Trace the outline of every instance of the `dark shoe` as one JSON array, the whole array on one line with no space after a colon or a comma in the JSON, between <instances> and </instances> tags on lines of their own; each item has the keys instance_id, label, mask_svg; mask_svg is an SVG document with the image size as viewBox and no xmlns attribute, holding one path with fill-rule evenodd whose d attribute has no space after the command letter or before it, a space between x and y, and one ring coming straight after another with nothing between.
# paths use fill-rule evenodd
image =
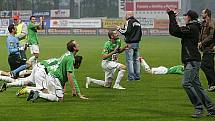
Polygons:
<instances>
[{"instance_id":1,"label":"dark shoe","mask_svg":"<svg viewBox=\"0 0 215 121\"><path fill-rule=\"evenodd\" d=\"M18 78L18 74L15 75L11 70L10 75L10 77L14 79L17 79Z\"/></svg>"},{"instance_id":2,"label":"dark shoe","mask_svg":"<svg viewBox=\"0 0 215 121\"><path fill-rule=\"evenodd\" d=\"M14 76L13 72L10 72L10 77L13 78L14 78Z\"/></svg>"},{"instance_id":3,"label":"dark shoe","mask_svg":"<svg viewBox=\"0 0 215 121\"><path fill-rule=\"evenodd\" d=\"M28 101L32 99L34 95L34 91L32 90L31 90L29 95L26 100Z\"/></svg>"},{"instance_id":4,"label":"dark shoe","mask_svg":"<svg viewBox=\"0 0 215 121\"><path fill-rule=\"evenodd\" d=\"M135 78L136 81L140 81L140 78Z\"/></svg>"},{"instance_id":5,"label":"dark shoe","mask_svg":"<svg viewBox=\"0 0 215 121\"><path fill-rule=\"evenodd\" d=\"M208 110L208 112L207 116L215 116L215 109L210 109L212 110Z\"/></svg>"},{"instance_id":6,"label":"dark shoe","mask_svg":"<svg viewBox=\"0 0 215 121\"><path fill-rule=\"evenodd\" d=\"M193 118L200 118L202 116L203 112L203 110L198 110L194 111L194 113L190 116Z\"/></svg>"},{"instance_id":7,"label":"dark shoe","mask_svg":"<svg viewBox=\"0 0 215 121\"><path fill-rule=\"evenodd\" d=\"M4 83L1 85L0 92L6 91L7 87L7 85L8 84Z\"/></svg>"},{"instance_id":8,"label":"dark shoe","mask_svg":"<svg viewBox=\"0 0 215 121\"><path fill-rule=\"evenodd\" d=\"M34 103L39 97L39 92L38 91L34 91L34 94L32 99L30 100Z\"/></svg>"}]
</instances>

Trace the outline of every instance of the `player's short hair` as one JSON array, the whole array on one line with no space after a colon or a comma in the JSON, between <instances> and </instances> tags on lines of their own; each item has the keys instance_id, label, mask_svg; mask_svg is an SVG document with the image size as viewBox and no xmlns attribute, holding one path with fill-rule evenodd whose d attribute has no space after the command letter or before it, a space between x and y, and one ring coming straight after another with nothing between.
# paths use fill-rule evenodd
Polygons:
<instances>
[{"instance_id":1,"label":"player's short hair","mask_svg":"<svg viewBox=\"0 0 215 121\"><path fill-rule=\"evenodd\" d=\"M37 18L34 16L30 16L30 20L32 20L32 18Z\"/></svg>"},{"instance_id":2,"label":"player's short hair","mask_svg":"<svg viewBox=\"0 0 215 121\"><path fill-rule=\"evenodd\" d=\"M8 26L8 30L11 34L13 29L14 31L15 29L15 28L14 24L12 24Z\"/></svg>"},{"instance_id":3,"label":"player's short hair","mask_svg":"<svg viewBox=\"0 0 215 121\"><path fill-rule=\"evenodd\" d=\"M211 19L211 10L209 9L205 9L204 13L205 11L205 15L206 13Z\"/></svg>"},{"instance_id":4,"label":"player's short hair","mask_svg":"<svg viewBox=\"0 0 215 121\"><path fill-rule=\"evenodd\" d=\"M108 35L109 39L111 39L111 38L115 33L116 30L109 30Z\"/></svg>"},{"instance_id":5,"label":"player's short hair","mask_svg":"<svg viewBox=\"0 0 215 121\"><path fill-rule=\"evenodd\" d=\"M76 47L76 46L75 42L74 44L75 40L70 40L67 44L67 50L71 52L74 52L74 47Z\"/></svg>"}]
</instances>

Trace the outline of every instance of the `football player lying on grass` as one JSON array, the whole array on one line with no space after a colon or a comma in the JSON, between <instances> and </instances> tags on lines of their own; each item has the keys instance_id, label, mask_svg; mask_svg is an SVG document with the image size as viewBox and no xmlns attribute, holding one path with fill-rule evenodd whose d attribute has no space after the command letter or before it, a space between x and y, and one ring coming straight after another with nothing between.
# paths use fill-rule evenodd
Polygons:
<instances>
[{"instance_id":1,"label":"football player lying on grass","mask_svg":"<svg viewBox=\"0 0 215 121\"><path fill-rule=\"evenodd\" d=\"M57 64L58 60L59 59L53 58L50 59L42 61L41 62L36 64L36 66L34 66L32 71L30 75L29 76L24 78L20 78L14 79L8 76L0 76L0 79L9 83L5 83L1 86L0 91L0 92L7 91L5 90L9 87L25 86L35 84L35 80L40 79L40 80L42 79L46 79L44 78L38 78L38 75L42 75L43 73L47 73L47 68L45 67L51 66ZM3 72L3 74L7 74L7 72Z\"/></svg>"},{"instance_id":2,"label":"football player lying on grass","mask_svg":"<svg viewBox=\"0 0 215 121\"><path fill-rule=\"evenodd\" d=\"M19 77L25 77L30 75L32 71L33 70L24 70L20 72L19 73ZM11 77L11 72L7 72L7 71L0 70L0 76L4 76ZM4 82L5 79L0 78L0 80L3 80Z\"/></svg>"},{"instance_id":3,"label":"football player lying on grass","mask_svg":"<svg viewBox=\"0 0 215 121\"><path fill-rule=\"evenodd\" d=\"M158 75L161 74L176 74L183 75L184 73L184 67L183 65L179 65L173 66L169 68L163 66L155 67L154 67L150 69L150 66L148 65L143 57L139 57L141 65L145 71L149 73Z\"/></svg>"},{"instance_id":4,"label":"football player lying on grass","mask_svg":"<svg viewBox=\"0 0 215 121\"><path fill-rule=\"evenodd\" d=\"M35 79L36 88L27 87L22 90L23 91L29 93L29 97L28 95L27 101L31 101L34 102L39 98L48 99L46 100L53 101L63 101L64 99L64 92L63 88L65 84L68 80L72 89L72 95L75 96L79 96L80 99L89 99L82 95L79 88L78 83L74 74L74 67L78 68L76 67L78 66L73 64L75 64L75 56L79 49L78 50L78 45L76 41L72 40L67 43L67 48L68 52L67 52L60 57L57 63L57 64L50 66L46 67L47 69L47 73L41 73L36 76L37 78L41 78L39 79ZM80 67L80 63L78 63L79 65Z\"/></svg>"},{"instance_id":5,"label":"football player lying on grass","mask_svg":"<svg viewBox=\"0 0 215 121\"><path fill-rule=\"evenodd\" d=\"M2 71L0 69L0 80L4 81L8 83L12 83L12 86L16 81L16 84L18 80L19 82L19 78L15 79L12 77L11 76L10 72ZM32 71L33 70L24 70L20 72L19 73L19 77L25 77L30 75ZM0 91L2 91L1 88ZM22 86L24 85L19 85Z\"/></svg>"}]
</instances>

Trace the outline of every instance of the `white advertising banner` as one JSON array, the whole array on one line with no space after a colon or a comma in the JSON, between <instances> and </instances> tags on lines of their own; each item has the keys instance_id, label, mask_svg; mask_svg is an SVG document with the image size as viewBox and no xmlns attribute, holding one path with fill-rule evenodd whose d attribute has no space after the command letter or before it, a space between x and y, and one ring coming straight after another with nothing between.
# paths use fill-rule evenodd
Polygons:
<instances>
[{"instance_id":1,"label":"white advertising banner","mask_svg":"<svg viewBox=\"0 0 215 121\"><path fill-rule=\"evenodd\" d=\"M119 17L122 18L125 16L125 6L126 0L120 0L118 1L119 3L118 2L119 8Z\"/></svg>"},{"instance_id":2,"label":"white advertising banner","mask_svg":"<svg viewBox=\"0 0 215 121\"><path fill-rule=\"evenodd\" d=\"M29 20L30 18L31 15L32 17L32 11L30 10L21 10L19 11L12 11L12 16L16 15L21 16L19 17L23 20Z\"/></svg>"},{"instance_id":3,"label":"white advertising banner","mask_svg":"<svg viewBox=\"0 0 215 121\"><path fill-rule=\"evenodd\" d=\"M101 19L51 19L50 22L50 27L53 28L101 28Z\"/></svg>"},{"instance_id":4,"label":"white advertising banner","mask_svg":"<svg viewBox=\"0 0 215 121\"><path fill-rule=\"evenodd\" d=\"M137 17L137 18L141 24L141 28L154 28L154 19L152 18L147 18Z\"/></svg>"},{"instance_id":5,"label":"white advertising banner","mask_svg":"<svg viewBox=\"0 0 215 121\"><path fill-rule=\"evenodd\" d=\"M12 14L12 12L10 11L0 11L0 17L3 18L11 18Z\"/></svg>"},{"instance_id":6,"label":"white advertising banner","mask_svg":"<svg viewBox=\"0 0 215 121\"><path fill-rule=\"evenodd\" d=\"M0 28L0 36L4 36L8 34L8 29L6 28Z\"/></svg>"},{"instance_id":7,"label":"white advertising banner","mask_svg":"<svg viewBox=\"0 0 215 121\"><path fill-rule=\"evenodd\" d=\"M5 28L7 28L9 25L9 19L0 19L0 27Z\"/></svg>"},{"instance_id":8,"label":"white advertising banner","mask_svg":"<svg viewBox=\"0 0 215 121\"><path fill-rule=\"evenodd\" d=\"M54 18L69 18L70 16L70 10L68 9L62 9L58 10L51 10L51 17Z\"/></svg>"}]
</instances>

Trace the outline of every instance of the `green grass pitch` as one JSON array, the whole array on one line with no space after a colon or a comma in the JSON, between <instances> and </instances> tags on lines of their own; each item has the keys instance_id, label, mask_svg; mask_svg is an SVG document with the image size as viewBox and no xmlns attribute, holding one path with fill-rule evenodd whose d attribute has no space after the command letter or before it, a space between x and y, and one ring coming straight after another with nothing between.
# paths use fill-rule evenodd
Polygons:
<instances>
[{"instance_id":1,"label":"green grass pitch","mask_svg":"<svg viewBox=\"0 0 215 121\"><path fill-rule=\"evenodd\" d=\"M148 74L142 71L141 81L137 82L127 82L126 75L122 81L122 86L127 88L124 90L115 90L107 88L101 88L98 86L90 86L89 89L85 89L85 84L86 76L88 76L99 79L104 79L104 74L101 67L101 63L100 54L104 43L108 38L105 36L87 36L83 37L77 36L40 36L40 50L41 48L40 60L47 59L53 57L60 57L66 50L65 44L71 39L74 39L78 41L80 45L80 49L79 54L83 56L83 62L80 68L76 72L76 76L79 82L79 85L83 94L89 97L89 100L81 100L77 97L72 97L70 88L68 83L64 102L49 102L40 98L36 103L26 102L26 95L21 97L16 97L15 92L20 88L9 88L6 92L0 93L0 121L104 121L109 120L122 121L193 121L190 116L193 111L193 108L184 91L181 86L181 82L182 76L178 75L154 75ZM155 37L143 37L141 43L141 55L144 57L151 67L164 66L169 67L174 65L181 64L180 57L180 41L176 38L165 36L159 36ZM5 42L5 37L0 37L0 70L10 70L7 61L7 52ZM200 78L204 88L207 88L207 82L204 75L201 70ZM210 121L214 120L213 118L204 116L201 120L206 121ZM120 62L125 63L124 57L125 55L123 52L120 56ZM209 93L209 95L215 102L215 93ZM28 50L28 52L28 58L30 55Z\"/></svg>"}]
</instances>

